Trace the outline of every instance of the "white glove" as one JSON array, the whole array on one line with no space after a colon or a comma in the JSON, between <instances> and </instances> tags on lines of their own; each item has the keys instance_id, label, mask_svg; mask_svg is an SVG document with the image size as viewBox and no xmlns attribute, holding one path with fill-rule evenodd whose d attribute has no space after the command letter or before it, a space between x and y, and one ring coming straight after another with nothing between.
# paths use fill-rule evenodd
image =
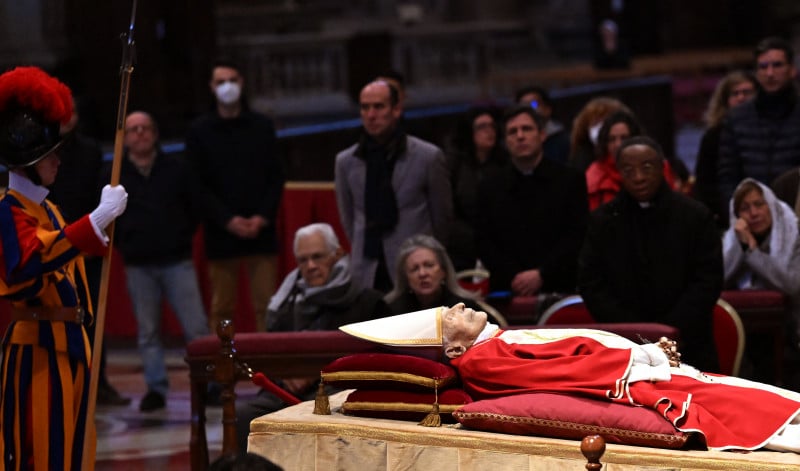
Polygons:
<instances>
[{"instance_id":1,"label":"white glove","mask_svg":"<svg viewBox=\"0 0 800 471\"><path fill-rule=\"evenodd\" d=\"M91 212L89 216L93 224L101 230L103 230L117 217L123 213L126 207L128 195L126 191L122 185L113 186L109 185L105 185L102 191L99 205L95 210Z\"/></svg>"},{"instance_id":2,"label":"white glove","mask_svg":"<svg viewBox=\"0 0 800 471\"><path fill-rule=\"evenodd\" d=\"M632 350L634 360L628 376L628 383L633 383L639 381L649 381L653 382L670 380L671 376L668 358L659 345L653 344L635 345Z\"/></svg>"}]
</instances>

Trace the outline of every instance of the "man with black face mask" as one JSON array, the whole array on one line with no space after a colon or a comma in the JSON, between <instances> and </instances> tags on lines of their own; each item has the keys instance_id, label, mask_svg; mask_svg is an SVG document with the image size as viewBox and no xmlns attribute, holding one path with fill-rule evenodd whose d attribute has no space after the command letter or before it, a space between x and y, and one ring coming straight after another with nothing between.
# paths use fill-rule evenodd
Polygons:
<instances>
[{"instance_id":1,"label":"man with black face mask","mask_svg":"<svg viewBox=\"0 0 800 471\"><path fill-rule=\"evenodd\" d=\"M218 61L212 69L210 88L215 97L215 108L192 123L187 137L186 146L188 160L194 165L201 180L205 218L204 227L205 247L212 290L212 299L209 314L209 329L214 332L219 321L233 318L236 299L238 272L243 263L248 271L252 304L256 314L256 330L265 331L263 314L276 286L277 266L276 218L284 181L283 171L277 152L275 129L272 120L261 114L250 110L242 95L244 81L239 67L231 62Z\"/></svg>"},{"instance_id":2,"label":"man with black face mask","mask_svg":"<svg viewBox=\"0 0 800 471\"><path fill-rule=\"evenodd\" d=\"M728 202L738 182L749 177L768 184L788 169L800 165L800 109L795 81L796 71L793 64L794 54L793 48L786 40L776 37L769 37L759 42L754 52L758 91L755 99L731 110L723 125L721 136L718 169L719 185L722 202Z\"/></svg>"}]
</instances>

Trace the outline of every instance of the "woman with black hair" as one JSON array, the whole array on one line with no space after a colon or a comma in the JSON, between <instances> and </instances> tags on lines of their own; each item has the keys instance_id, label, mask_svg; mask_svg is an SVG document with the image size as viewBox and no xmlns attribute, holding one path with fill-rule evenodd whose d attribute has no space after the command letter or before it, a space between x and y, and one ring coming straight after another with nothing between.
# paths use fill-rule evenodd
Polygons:
<instances>
[{"instance_id":1,"label":"woman with black hair","mask_svg":"<svg viewBox=\"0 0 800 471\"><path fill-rule=\"evenodd\" d=\"M586 176L590 210L594 210L601 205L612 200L620 190L622 180L615 163L617 151L625 139L642 134L642 128L634 116L626 111L616 111L604 120L598 136L598 143L596 147L596 158L586 171Z\"/></svg>"},{"instance_id":2,"label":"woman with black hair","mask_svg":"<svg viewBox=\"0 0 800 471\"><path fill-rule=\"evenodd\" d=\"M480 181L487 175L496 169L506 164L508 158L498 139L499 129L499 110L489 106L472 107L458 123L447 156L453 194L454 219L448 244L448 251L456 270L475 268L477 257L477 252L474 231L474 223L477 209L476 203L479 196L476 191Z\"/></svg>"}]
</instances>

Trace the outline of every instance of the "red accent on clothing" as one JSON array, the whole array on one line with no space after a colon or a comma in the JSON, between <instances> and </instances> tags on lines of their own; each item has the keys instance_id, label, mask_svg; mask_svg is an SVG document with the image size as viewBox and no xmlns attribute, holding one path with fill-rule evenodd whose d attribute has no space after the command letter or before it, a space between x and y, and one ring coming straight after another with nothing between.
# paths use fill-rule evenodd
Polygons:
<instances>
[{"instance_id":1,"label":"red accent on clothing","mask_svg":"<svg viewBox=\"0 0 800 471\"><path fill-rule=\"evenodd\" d=\"M594 161L586 171L586 177L590 212L601 205L612 200L620 190L622 178L616 167L614 157L610 156Z\"/></svg>"},{"instance_id":2,"label":"red accent on clothing","mask_svg":"<svg viewBox=\"0 0 800 471\"><path fill-rule=\"evenodd\" d=\"M494 337L473 346L463 356L451 362L458 370L466 390L475 400L531 392L555 392L602 399L608 397L606 392L623 385L613 402L641 405L658 411L682 431L703 433L708 447L714 449L756 449L762 447L800 411L800 402L790 399L768 390L764 384L743 381L736 385L722 383L727 377L709 374L703 379L673 373L669 381L651 383L642 381L627 385L616 380L625 376L631 360L631 350L608 348L589 338L576 336L543 344L508 344L501 338Z\"/></svg>"},{"instance_id":3,"label":"red accent on clothing","mask_svg":"<svg viewBox=\"0 0 800 471\"><path fill-rule=\"evenodd\" d=\"M16 267L25 266L34 254L41 251L44 245L41 240L37 237L37 231L40 223L22 208L16 207L11 207L11 210L16 230L20 253L20 261Z\"/></svg>"},{"instance_id":4,"label":"red accent on clothing","mask_svg":"<svg viewBox=\"0 0 800 471\"><path fill-rule=\"evenodd\" d=\"M719 449L733 448L756 449L762 447L772 435L786 424L788 419L800 408L800 404L776 394L754 387L742 387L719 383L707 383L687 376L673 375L671 381L654 383L646 382L638 382L630 385L631 396L640 404L658 411L668 419L682 431L699 431L705 435L708 448ZM689 397L691 393L688 409L683 413L684 403ZM706 374L712 382L716 375Z\"/></svg>"},{"instance_id":5,"label":"red accent on clothing","mask_svg":"<svg viewBox=\"0 0 800 471\"><path fill-rule=\"evenodd\" d=\"M618 380L625 377L631 360L631 350L609 348L590 338L576 336L543 344L509 344L498 338L492 338L471 347L463 356L453 360L452 364L458 369L465 389L474 399L479 399L531 392L573 393L596 398L607 398L607 391L616 391Z\"/></svg>"},{"instance_id":6,"label":"red accent on clothing","mask_svg":"<svg viewBox=\"0 0 800 471\"><path fill-rule=\"evenodd\" d=\"M68 240L76 247L83 252L92 255L102 256L106 254L107 248L105 244L98 238L88 214L64 228L64 233Z\"/></svg>"},{"instance_id":7,"label":"red accent on clothing","mask_svg":"<svg viewBox=\"0 0 800 471\"><path fill-rule=\"evenodd\" d=\"M622 185L622 178L616 167L616 160L613 156L609 155L604 158L594 161L587 169L585 173L586 177L589 207L590 211L612 200L620 190ZM670 188L674 189L676 177L668 160L664 160L664 178Z\"/></svg>"}]
</instances>

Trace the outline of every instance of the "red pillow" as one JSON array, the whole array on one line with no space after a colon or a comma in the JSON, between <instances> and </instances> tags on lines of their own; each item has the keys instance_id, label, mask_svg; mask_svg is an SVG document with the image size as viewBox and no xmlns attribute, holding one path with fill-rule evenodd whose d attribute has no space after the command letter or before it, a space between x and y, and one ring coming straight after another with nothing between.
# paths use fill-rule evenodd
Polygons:
<instances>
[{"instance_id":1,"label":"red pillow","mask_svg":"<svg viewBox=\"0 0 800 471\"><path fill-rule=\"evenodd\" d=\"M523 435L535 435L558 438L581 439L590 434L600 434L610 443L647 446L661 448L682 448L692 435L677 430L673 425L654 410L593 399L546 393L531 393L478 401L465 405L452 414L465 427L481 430Z\"/></svg>"},{"instance_id":2,"label":"red pillow","mask_svg":"<svg viewBox=\"0 0 800 471\"><path fill-rule=\"evenodd\" d=\"M342 405L342 412L345 414L365 417L420 421L431 411L437 396L432 392L420 392L389 390L368 390L357 390L349 394L346 400ZM439 411L442 421L451 423L455 421L452 414L458 408L473 401L469 395L461 389L454 388L441 391L438 396Z\"/></svg>"},{"instance_id":3,"label":"red pillow","mask_svg":"<svg viewBox=\"0 0 800 471\"><path fill-rule=\"evenodd\" d=\"M321 372L321 377L324 383L343 389L398 389L424 391L430 391L436 388L440 389L454 382L458 376L451 366L435 361L418 357L406 355L382 353L365 353L352 355L340 358L325 366Z\"/></svg>"}]
</instances>

